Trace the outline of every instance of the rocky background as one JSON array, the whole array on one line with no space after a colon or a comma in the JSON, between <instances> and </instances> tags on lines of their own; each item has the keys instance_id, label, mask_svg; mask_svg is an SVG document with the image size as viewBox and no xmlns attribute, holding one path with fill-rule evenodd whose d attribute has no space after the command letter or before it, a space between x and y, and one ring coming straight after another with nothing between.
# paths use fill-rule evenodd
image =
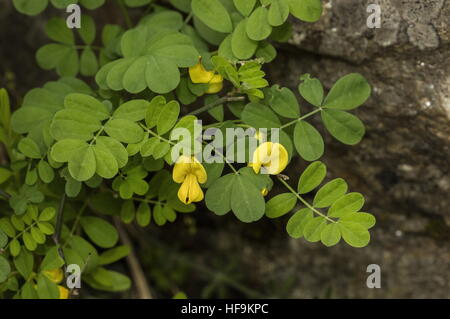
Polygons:
<instances>
[{"instance_id":1,"label":"rocky background","mask_svg":"<svg viewBox=\"0 0 450 319\"><path fill-rule=\"evenodd\" d=\"M450 298L450 43L450 0L324 0L325 10L320 22L313 24L295 22L293 40L281 46L278 59L268 70L272 81L295 89L301 74L309 73L318 78L329 88L340 77L351 72L361 72L373 86L373 97L357 112L368 128L362 143L354 147L347 147L333 140L322 130L327 138L325 161L329 168L329 178L342 177L348 180L351 190L362 192L368 201L364 208L377 216L378 223L373 230L371 244L363 249L355 249L342 244L332 248L289 238L284 230L286 219L273 222L263 221L250 225L241 225L232 216L215 217L205 210L180 219L178 223L164 228L132 232L138 253L151 288L157 297L167 297L181 289L192 297L271 297L294 298ZM32 55L46 41L42 29L44 17L28 18L15 13L8 4L0 4L0 84L9 87L17 101L30 88L41 85L53 76L39 70ZM369 15L365 10L370 3L379 4L383 13L381 29L369 29L365 23ZM366 284L368 264L380 264L382 274L381 289L368 289ZM306 164L299 159L291 173L297 177ZM106 16L108 21L121 15L112 9Z\"/></svg>"}]
</instances>

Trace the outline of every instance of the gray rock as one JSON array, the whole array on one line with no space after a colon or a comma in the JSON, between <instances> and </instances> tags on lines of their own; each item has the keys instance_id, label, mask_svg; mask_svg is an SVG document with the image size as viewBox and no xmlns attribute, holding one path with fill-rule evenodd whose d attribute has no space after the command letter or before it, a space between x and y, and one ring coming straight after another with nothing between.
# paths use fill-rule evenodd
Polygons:
<instances>
[{"instance_id":1,"label":"gray rock","mask_svg":"<svg viewBox=\"0 0 450 319\"><path fill-rule=\"evenodd\" d=\"M378 222L374 229L369 247L358 250L343 246L328 249L294 240L280 251L277 259L287 270L298 277L298 286L293 293L292 297L310 297L323 296L325 287L330 287L331 297L376 297L425 298L450 297L450 118L450 2L442 0L415 1L397 0L340 0L325 2L326 9L320 22L313 24L295 22L293 39L270 69L273 81L293 88L302 73L309 73L323 81L328 90L339 77L352 72L358 72L364 75L373 87L373 94L370 100L356 112L367 126L367 133L362 143L355 147L348 147L338 143L327 135L327 147L324 159L331 171L331 176L347 178L352 190L364 193L367 198L366 209L376 215ZM367 264L380 264L383 274L382 289L368 289L365 284ZM366 8L369 3L379 3L382 11L382 27L378 29L367 29L366 22L368 15ZM306 165L299 160L299 166ZM321 126L319 119L314 122Z\"/></svg>"}]
</instances>

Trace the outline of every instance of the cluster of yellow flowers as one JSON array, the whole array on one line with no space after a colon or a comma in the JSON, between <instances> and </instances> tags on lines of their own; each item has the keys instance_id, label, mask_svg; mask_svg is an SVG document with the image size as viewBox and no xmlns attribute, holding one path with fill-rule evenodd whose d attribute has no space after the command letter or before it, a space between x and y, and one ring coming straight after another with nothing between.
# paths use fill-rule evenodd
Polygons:
<instances>
[{"instance_id":1,"label":"cluster of yellow flowers","mask_svg":"<svg viewBox=\"0 0 450 319\"><path fill-rule=\"evenodd\" d=\"M56 284L57 284L61 283L64 278L64 274L62 269L61 268L57 268L57 269L43 271L44 275L49 279ZM62 285L58 285L59 293L59 299L69 299L69 290L63 286Z\"/></svg>"},{"instance_id":2,"label":"cluster of yellow flowers","mask_svg":"<svg viewBox=\"0 0 450 319\"><path fill-rule=\"evenodd\" d=\"M205 168L195 157L181 156L177 161L174 167L172 176L174 181L182 184L178 192L178 196L181 201L186 204L202 201L205 196L199 184L204 184L207 180L207 174ZM252 161L249 164L253 169L256 174L262 172L265 174L276 175L282 172L286 167L288 163L288 153L284 146L278 143L266 142L260 145L254 152ZM265 196L268 194L268 189L263 189L261 193Z\"/></svg>"},{"instance_id":3,"label":"cluster of yellow flowers","mask_svg":"<svg viewBox=\"0 0 450 319\"><path fill-rule=\"evenodd\" d=\"M188 204L195 202L201 202L204 198L204 194L199 184L204 184L207 180L207 174L205 168L195 157L181 156L177 161L174 167L172 177L175 182L182 184L178 192L178 197L183 203ZM265 142L260 145L254 152L252 162L249 164L258 175L261 171L265 174L277 175L285 169L288 163L288 153L282 144L277 143ZM206 94L214 94L220 92L223 87L223 77L214 71L207 71L202 64L200 56L199 63L194 66L189 68L189 75L192 82L197 83L209 84ZM268 194L268 189L263 189L261 192L264 197ZM261 140L262 136L256 135L257 140Z\"/></svg>"}]
</instances>

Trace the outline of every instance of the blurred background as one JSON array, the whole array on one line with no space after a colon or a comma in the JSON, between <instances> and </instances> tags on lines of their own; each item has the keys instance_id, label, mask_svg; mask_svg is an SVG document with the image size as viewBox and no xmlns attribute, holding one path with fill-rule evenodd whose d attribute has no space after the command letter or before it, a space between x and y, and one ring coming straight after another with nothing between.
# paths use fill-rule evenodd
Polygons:
<instances>
[{"instance_id":1,"label":"blurred background","mask_svg":"<svg viewBox=\"0 0 450 319\"><path fill-rule=\"evenodd\" d=\"M130 235L153 295L162 298L171 297L180 290L195 298L450 298L450 0L324 0L325 10L320 22L313 24L295 22L293 36L290 42L281 46L277 60L268 66L269 79L295 90L301 74L308 73L318 78L329 88L339 77L352 72L362 73L373 87L373 96L357 113L367 126L367 133L361 144L350 148L328 138L324 161L329 166L329 178L342 177L348 181L351 190L363 193L367 200L365 210L374 214L377 219L370 246L358 250L343 244L330 248L290 238L284 229L288 216L274 221L264 220L248 225L240 223L231 215L219 218L203 207L193 215L180 216L176 223L159 228L154 225L146 229L130 229ZM16 13L9 0L0 0L0 87L6 87L12 96L13 105L17 107L26 92L56 78L56 73L40 70L33 56L37 49L47 42L43 29L48 17L65 16L63 10L47 9L43 15L29 17ZM124 23L115 1L109 0L101 9L91 12L98 25L105 23ZM379 4L382 11L382 25L380 29L367 29L367 6L372 3ZM366 287L367 267L370 263L381 266L381 289L370 289ZM82 297L136 297L135 290L117 295L98 295L82 289ZM298 176L307 164L298 158L291 166L289 175ZM131 11L133 17L140 17L137 9ZM126 263L115 266L127 271Z\"/></svg>"}]
</instances>

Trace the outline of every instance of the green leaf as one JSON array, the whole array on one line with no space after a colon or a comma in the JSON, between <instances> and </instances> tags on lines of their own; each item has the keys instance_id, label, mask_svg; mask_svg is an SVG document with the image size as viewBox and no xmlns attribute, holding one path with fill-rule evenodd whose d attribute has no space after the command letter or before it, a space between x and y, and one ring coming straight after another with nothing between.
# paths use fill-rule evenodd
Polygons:
<instances>
[{"instance_id":1,"label":"green leaf","mask_svg":"<svg viewBox=\"0 0 450 319\"><path fill-rule=\"evenodd\" d=\"M155 29L143 22L141 25L124 33L121 42L121 47L124 58L114 61L103 66L97 74L96 80L100 87L105 89L109 88L117 91L125 89L134 93L138 93L147 87L154 92L164 94L176 89L180 81L180 67L189 67L195 65L198 61L199 54L193 45L192 41L188 36L172 30L161 30L155 35Z\"/></svg>"},{"instance_id":2,"label":"green leaf","mask_svg":"<svg viewBox=\"0 0 450 319\"><path fill-rule=\"evenodd\" d=\"M270 89L271 96L269 104L275 112L284 117L289 118L298 118L300 115L300 108L297 99L294 94L290 89L286 88L280 88L277 84Z\"/></svg>"},{"instance_id":3,"label":"green leaf","mask_svg":"<svg viewBox=\"0 0 450 319\"><path fill-rule=\"evenodd\" d=\"M328 211L328 215L331 217L342 217L350 213L358 212L363 206L365 201L363 195L359 193L353 192L355 193L349 193L345 195L340 198L335 202L333 204Z\"/></svg>"},{"instance_id":4,"label":"green leaf","mask_svg":"<svg viewBox=\"0 0 450 319\"><path fill-rule=\"evenodd\" d=\"M98 64L96 56L92 49L88 47L86 47L82 52L80 59L80 71L82 75L87 76L91 76L95 75L98 69Z\"/></svg>"},{"instance_id":5,"label":"green leaf","mask_svg":"<svg viewBox=\"0 0 450 319\"><path fill-rule=\"evenodd\" d=\"M134 203L132 200L128 200L123 203L120 213L121 220L126 224L130 224L135 218L136 213Z\"/></svg>"},{"instance_id":6,"label":"green leaf","mask_svg":"<svg viewBox=\"0 0 450 319\"><path fill-rule=\"evenodd\" d=\"M322 7L321 0L289 0L290 13L300 20L307 22L315 22L319 20L322 14Z\"/></svg>"},{"instance_id":7,"label":"green leaf","mask_svg":"<svg viewBox=\"0 0 450 319\"><path fill-rule=\"evenodd\" d=\"M253 10L254 7L256 3L256 0L233 0L233 2L238 11L244 16L249 16L249 15Z\"/></svg>"},{"instance_id":8,"label":"green leaf","mask_svg":"<svg viewBox=\"0 0 450 319\"><path fill-rule=\"evenodd\" d=\"M298 191L300 194L304 194L308 193L320 185L326 176L327 169L325 164L319 161L310 164L304 171L301 176L299 180L298 187Z\"/></svg>"},{"instance_id":9,"label":"green leaf","mask_svg":"<svg viewBox=\"0 0 450 319\"><path fill-rule=\"evenodd\" d=\"M286 214L292 210L295 206L297 202L297 198L294 194L290 193L284 193L276 196L269 200L266 204L265 213L268 218L277 218L282 216Z\"/></svg>"},{"instance_id":10,"label":"green leaf","mask_svg":"<svg viewBox=\"0 0 450 319\"><path fill-rule=\"evenodd\" d=\"M12 1L14 6L20 13L33 16L39 14L43 11L44 11L48 4L48 0L14 0Z\"/></svg>"},{"instance_id":11,"label":"green leaf","mask_svg":"<svg viewBox=\"0 0 450 319\"><path fill-rule=\"evenodd\" d=\"M89 180L95 174L96 170L96 157L92 146L86 146L80 149L79 149L77 153L73 154L69 162L68 168L71 175L74 179L80 182Z\"/></svg>"},{"instance_id":12,"label":"green leaf","mask_svg":"<svg viewBox=\"0 0 450 319\"><path fill-rule=\"evenodd\" d=\"M79 33L81 38L85 44L90 45L94 42L96 35L96 28L95 23L92 17L86 15L82 15L81 18L81 28L77 29Z\"/></svg>"},{"instance_id":13,"label":"green leaf","mask_svg":"<svg viewBox=\"0 0 450 319\"><path fill-rule=\"evenodd\" d=\"M154 92L162 94L168 93L177 87L179 83L180 75L178 68L174 65L168 61L160 58L151 58L148 62L147 67L146 78L147 84Z\"/></svg>"},{"instance_id":14,"label":"green leaf","mask_svg":"<svg viewBox=\"0 0 450 319\"><path fill-rule=\"evenodd\" d=\"M0 249L4 248L8 243L8 237L2 229L0 227Z\"/></svg>"},{"instance_id":15,"label":"green leaf","mask_svg":"<svg viewBox=\"0 0 450 319\"><path fill-rule=\"evenodd\" d=\"M96 140L96 145L100 145L108 150L114 157L116 161L119 168L123 167L127 164L128 160L128 153L125 147L118 141L113 138L105 136L99 136Z\"/></svg>"},{"instance_id":16,"label":"green leaf","mask_svg":"<svg viewBox=\"0 0 450 319\"><path fill-rule=\"evenodd\" d=\"M42 158L41 157L41 153L38 145L31 138L25 137L19 142L18 147L19 151L29 158L38 159Z\"/></svg>"},{"instance_id":17,"label":"green leaf","mask_svg":"<svg viewBox=\"0 0 450 319\"><path fill-rule=\"evenodd\" d=\"M281 126L280 120L274 112L268 107L264 105L259 103L254 102L246 105L246 106L242 112L241 117L243 122L255 128L277 128Z\"/></svg>"},{"instance_id":18,"label":"green leaf","mask_svg":"<svg viewBox=\"0 0 450 319\"><path fill-rule=\"evenodd\" d=\"M361 248L367 246L370 240L370 234L367 229L363 226L361 224L349 221L340 221L338 224L343 238L346 243L353 247L357 248Z\"/></svg>"},{"instance_id":19,"label":"green leaf","mask_svg":"<svg viewBox=\"0 0 450 319\"><path fill-rule=\"evenodd\" d=\"M293 136L296 149L303 159L309 161L313 161L319 159L323 155L324 151L324 143L323 139L321 135L316 128L307 122L302 120L297 123L295 127Z\"/></svg>"},{"instance_id":20,"label":"green leaf","mask_svg":"<svg viewBox=\"0 0 450 319\"><path fill-rule=\"evenodd\" d=\"M21 250L21 246L18 240L16 239L14 239L10 242L9 246L10 252L13 257L14 257L18 256Z\"/></svg>"},{"instance_id":21,"label":"green leaf","mask_svg":"<svg viewBox=\"0 0 450 319\"><path fill-rule=\"evenodd\" d=\"M82 183L69 176L67 179L65 186L65 192L67 196L73 198L77 197L80 192L82 187Z\"/></svg>"},{"instance_id":22,"label":"green leaf","mask_svg":"<svg viewBox=\"0 0 450 319\"><path fill-rule=\"evenodd\" d=\"M40 300L41 299L59 299L59 290L57 285L50 280L44 275L40 274L37 281L37 292Z\"/></svg>"},{"instance_id":23,"label":"green leaf","mask_svg":"<svg viewBox=\"0 0 450 319\"><path fill-rule=\"evenodd\" d=\"M287 0L272 0L269 10L268 19L269 23L273 26L279 26L283 24L287 19L289 15L290 10L289 7L289 1Z\"/></svg>"},{"instance_id":24,"label":"green leaf","mask_svg":"<svg viewBox=\"0 0 450 319\"><path fill-rule=\"evenodd\" d=\"M246 29L248 37L252 40L256 41L260 41L266 39L272 33L272 28L268 21L268 10L264 7L261 6L254 10L248 19L246 25Z\"/></svg>"},{"instance_id":25,"label":"green leaf","mask_svg":"<svg viewBox=\"0 0 450 319\"><path fill-rule=\"evenodd\" d=\"M71 45L75 44L75 39L72 30L68 28L64 19L60 18L52 18L46 23L45 30L49 38L57 42L65 44Z\"/></svg>"},{"instance_id":26,"label":"green leaf","mask_svg":"<svg viewBox=\"0 0 450 319\"><path fill-rule=\"evenodd\" d=\"M357 213L351 213L346 215L341 218L340 217L340 221L345 221L354 222L359 224L368 229L372 228L375 225L376 221L375 217L373 215L366 213L361 212Z\"/></svg>"},{"instance_id":27,"label":"green leaf","mask_svg":"<svg viewBox=\"0 0 450 319\"><path fill-rule=\"evenodd\" d=\"M56 68L61 62L61 61L67 53L72 50L67 46L62 44L51 43L43 46L36 51L36 59L39 66L43 69L48 70Z\"/></svg>"},{"instance_id":28,"label":"green leaf","mask_svg":"<svg viewBox=\"0 0 450 319\"><path fill-rule=\"evenodd\" d=\"M341 238L341 234L339 225L336 223L332 223L325 226L320 236L321 241L325 246L330 247L335 245L339 242Z\"/></svg>"},{"instance_id":29,"label":"green leaf","mask_svg":"<svg viewBox=\"0 0 450 319\"><path fill-rule=\"evenodd\" d=\"M47 222L39 222L38 225L39 229L46 235L52 235L55 231L54 226L51 224Z\"/></svg>"},{"instance_id":30,"label":"green leaf","mask_svg":"<svg viewBox=\"0 0 450 319\"><path fill-rule=\"evenodd\" d=\"M16 234L16 230L15 229L7 217L4 217L0 219L0 228L8 237L13 238L14 238Z\"/></svg>"},{"instance_id":31,"label":"green leaf","mask_svg":"<svg viewBox=\"0 0 450 319\"><path fill-rule=\"evenodd\" d=\"M153 215L155 223L159 226L163 226L167 221L163 213L163 209L161 205L160 204L156 204L154 208Z\"/></svg>"},{"instance_id":32,"label":"green leaf","mask_svg":"<svg viewBox=\"0 0 450 319\"><path fill-rule=\"evenodd\" d=\"M314 217L314 218L308 221L305 225L303 230L303 234L305 239L310 242L317 242L321 240L321 234L327 224L325 219L321 217Z\"/></svg>"},{"instance_id":33,"label":"green leaf","mask_svg":"<svg viewBox=\"0 0 450 319\"><path fill-rule=\"evenodd\" d=\"M6 168L0 167L0 184L2 184L8 180L12 175L12 172Z\"/></svg>"},{"instance_id":34,"label":"green leaf","mask_svg":"<svg viewBox=\"0 0 450 319\"><path fill-rule=\"evenodd\" d=\"M40 271L51 270L59 268L63 266L64 265L64 261L59 254L58 249L59 248L55 246L55 247L50 248L46 254L40 266Z\"/></svg>"},{"instance_id":35,"label":"green leaf","mask_svg":"<svg viewBox=\"0 0 450 319\"><path fill-rule=\"evenodd\" d=\"M100 7L104 4L106 0L80 0L80 3L86 8L90 10L92 10L96 9Z\"/></svg>"},{"instance_id":36,"label":"green leaf","mask_svg":"<svg viewBox=\"0 0 450 319\"><path fill-rule=\"evenodd\" d=\"M327 96L324 102L324 107L329 108L345 110L350 110L358 107L364 103L370 96L371 92L371 88L366 79L361 75L357 73L353 73L345 76L339 79L334 85Z\"/></svg>"},{"instance_id":37,"label":"green leaf","mask_svg":"<svg viewBox=\"0 0 450 319\"><path fill-rule=\"evenodd\" d=\"M118 235L117 231L111 224L100 218L91 216L87 216L81 218L80 222L83 229L91 240L100 247L105 248L111 248L117 243L118 239Z\"/></svg>"},{"instance_id":38,"label":"green leaf","mask_svg":"<svg viewBox=\"0 0 450 319\"><path fill-rule=\"evenodd\" d=\"M180 106L178 102L176 101L172 101L168 103L161 109L161 111L157 121L157 131L159 135L163 135L173 128L177 121L180 113Z\"/></svg>"},{"instance_id":39,"label":"green leaf","mask_svg":"<svg viewBox=\"0 0 450 319\"><path fill-rule=\"evenodd\" d=\"M146 203L143 202L139 204L136 214L136 220L139 226L144 227L148 226L150 224L151 220L151 211L150 206Z\"/></svg>"},{"instance_id":40,"label":"green leaf","mask_svg":"<svg viewBox=\"0 0 450 319\"><path fill-rule=\"evenodd\" d=\"M136 123L129 120L123 119L113 119L109 121L105 126L105 130L108 135L113 138L121 142L131 144L140 142L144 137L144 132L140 126Z\"/></svg>"},{"instance_id":41,"label":"green leaf","mask_svg":"<svg viewBox=\"0 0 450 319\"><path fill-rule=\"evenodd\" d=\"M77 139L64 139L54 144L51 150L51 156L54 161L63 163L67 162L71 159L73 155L77 154L82 149L83 149L89 145L85 142Z\"/></svg>"},{"instance_id":42,"label":"green leaf","mask_svg":"<svg viewBox=\"0 0 450 319\"><path fill-rule=\"evenodd\" d=\"M265 209L265 202L263 197L260 191L252 182L249 178L241 175L235 175L231 195L231 207L233 212L238 219L244 223L248 223L257 221L263 217Z\"/></svg>"},{"instance_id":43,"label":"green leaf","mask_svg":"<svg viewBox=\"0 0 450 319\"><path fill-rule=\"evenodd\" d=\"M129 254L131 250L129 246L123 245L104 251L100 256L99 254L99 264L102 265L106 265L111 264L125 257Z\"/></svg>"},{"instance_id":44,"label":"green leaf","mask_svg":"<svg viewBox=\"0 0 450 319\"><path fill-rule=\"evenodd\" d=\"M38 172L40 177L43 182L47 184L54 180L54 173L53 169L46 161L42 160L41 160L38 165Z\"/></svg>"},{"instance_id":45,"label":"green leaf","mask_svg":"<svg viewBox=\"0 0 450 319\"><path fill-rule=\"evenodd\" d=\"M269 63L273 61L276 57L277 56L277 52L274 46L266 41L261 41L263 42L260 42L257 50L255 53L256 57L262 59L260 58L264 59L264 63Z\"/></svg>"},{"instance_id":46,"label":"green leaf","mask_svg":"<svg viewBox=\"0 0 450 319\"><path fill-rule=\"evenodd\" d=\"M56 209L53 207L46 207L40 214L38 220L41 221L51 221L54 217L56 213Z\"/></svg>"},{"instance_id":47,"label":"green leaf","mask_svg":"<svg viewBox=\"0 0 450 319\"><path fill-rule=\"evenodd\" d=\"M192 0L192 11L196 17L197 17L205 24L212 29L216 31L224 33L231 33L233 28L231 19L227 10L219 0Z\"/></svg>"},{"instance_id":48,"label":"green leaf","mask_svg":"<svg viewBox=\"0 0 450 319\"><path fill-rule=\"evenodd\" d=\"M39 244L44 244L46 240L46 236L45 235L40 229L36 227L32 227L30 232L32 237L38 245Z\"/></svg>"},{"instance_id":49,"label":"green leaf","mask_svg":"<svg viewBox=\"0 0 450 319\"><path fill-rule=\"evenodd\" d=\"M96 172L99 176L108 179L113 178L118 172L119 167L117 162L114 156L107 147L102 144L96 144L93 148L95 158L95 162Z\"/></svg>"},{"instance_id":50,"label":"green leaf","mask_svg":"<svg viewBox=\"0 0 450 319\"><path fill-rule=\"evenodd\" d=\"M115 110L114 114L114 118L119 119L125 119L130 120L135 122L143 120L145 117L150 104L148 101L141 99L132 100L125 103L121 105Z\"/></svg>"},{"instance_id":51,"label":"green leaf","mask_svg":"<svg viewBox=\"0 0 450 319\"><path fill-rule=\"evenodd\" d=\"M236 175L234 174L228 174L221 177L214 182L208 189L205 196L205 200L207 208L216 214L221 216L227 214L231 209L231 200L232 192Z\"/></svg>"},{"instance_id":52,"label":"green leaf","mask_svg":"<svg viewBox=\"0 0 450 319\"><path fill-rule=\"evenodd\" d=\"M332 136L341 142L348 145L355 145L361 141L365 133L365 127L363 123L360 119L353 115L347 112L339 110L324 109L321 114L323 122L325 126Z\"/></svg>"},{"instance_id":53,"label":"green leaf","mask_svg":"<svg viewBox=\"0 0 450 319\"><path fill-rule=\"evenodd\" d=\"M7 259L1 255L0 256L0 283L3 283L8 277L11 271L11 268L9 263Z\"/></svg>"},{"instance_id":54,"label":"green leaf","mask_svg":"<svg viewBox=\"0 0 450 319\"><path fill-rule=\"evenodd\" d=\"M109 118L109 111L106 106L95 98L91 96L84 94L77 93L73 93L66 96L64 100L64 105L66 109L74 109L80 111L84 113L85 117L88 116L94 118L98 120L105 120Z\"/></svg>"},{"instance_id":55,"label":"green leaf","mask_svg":"<svg viewBox=\"0 0 450 319\"><path fill-rule=\"evenodd\" d=\"M28 280L33 270L34 262L34 258L33 254L24 249L23 249L18 256L14 258L14 265L17 270L25 280Z\"/></svg>"},{"instance_id":56,"label":"green leaf","mask_svg":"<svg viewBox=\"0 0 450 319\"><path fill-rule=\"evenodd\" d=\"M324 96L324 90L322 85L320 81L315 78L311 78L309 74L306 74L301 77L302 82L298 88L300 93L305 100L315 106L320 107L322 104Z\"/></svg>"},{"instance_id":57,"label":"green leaf","mask_svg":"<svg viewBox=\"0 0 450 319\"><path fill-rule=\"evenodd\" d=\"M71 109L65 109L56 113L54 117L50 128L50 132L53 138L57 140L68 139L77 139L85 141L91 140L94 136L93 133L97 131L102 127L100 121L92 117L88 116L83 112L79 110Z\"/></svg>"},{"instance_id":58,"label":"green leaf","mask_svg":"<svg viewBox=\"0 0 450 319\"><path fill-rule=\"evenodd\" d=\"M234 55L239 59L244 60L251 58L255 52L258 46L258 42L251 39L249 37L247 34L247 19L240 22L236 27L232 35L231 41L232 51Z\"/></svg>"},{"instance_id":59,"label":"green leaf","mask_svg":"<svg viewBox=\"0 0 450 319\"><path fill-rule=\"evenodd\" d=\"M322 208L327 207L331 205L338 199L344 195L347 191L348 187L346 182L342 178L338 178L329 182L319 189L315 196L313 201L313 205L318 208Z\"/></svg>"},{"instance_id":60,"label":"green leaf","mask_svg":"<svg viewBox=\"0 0 450 319\"><path fill-rule=\"evenodd\" d=\"M303 235L305 226L308 222L314 218L314 214L313 214L312 210L311 210L307 208L303 208L290 217L290 218L286 226L286 229L289 235L294 238L301 238Z\"/></svg>"},{"instance_id":61,"label":"green leaf","mask_svg":"<svg viewBox=\"0 0 450 319\"><path fill-rule=\"evenodd\" d=\"M68 47L64 56L62 57L57 65L56 70L58 75L62 76L73 77L78 74L79 68L79 58L77 50L73 47Z\"/></svg>"},{"instance_id":62,"label":"green leaf","mask_svg":"<svg viewBox=\"0 0 450 319\"><path fill-rule=\"evenodd\" d=\"M95 289L100 290L114 292L122 291L127 290L131 287L131 280L126 276L120 273L113 271L101 267L97 267L94 272L90 274L85 277L83 277L89 285Z\"/></svg>"}]
</instances>

